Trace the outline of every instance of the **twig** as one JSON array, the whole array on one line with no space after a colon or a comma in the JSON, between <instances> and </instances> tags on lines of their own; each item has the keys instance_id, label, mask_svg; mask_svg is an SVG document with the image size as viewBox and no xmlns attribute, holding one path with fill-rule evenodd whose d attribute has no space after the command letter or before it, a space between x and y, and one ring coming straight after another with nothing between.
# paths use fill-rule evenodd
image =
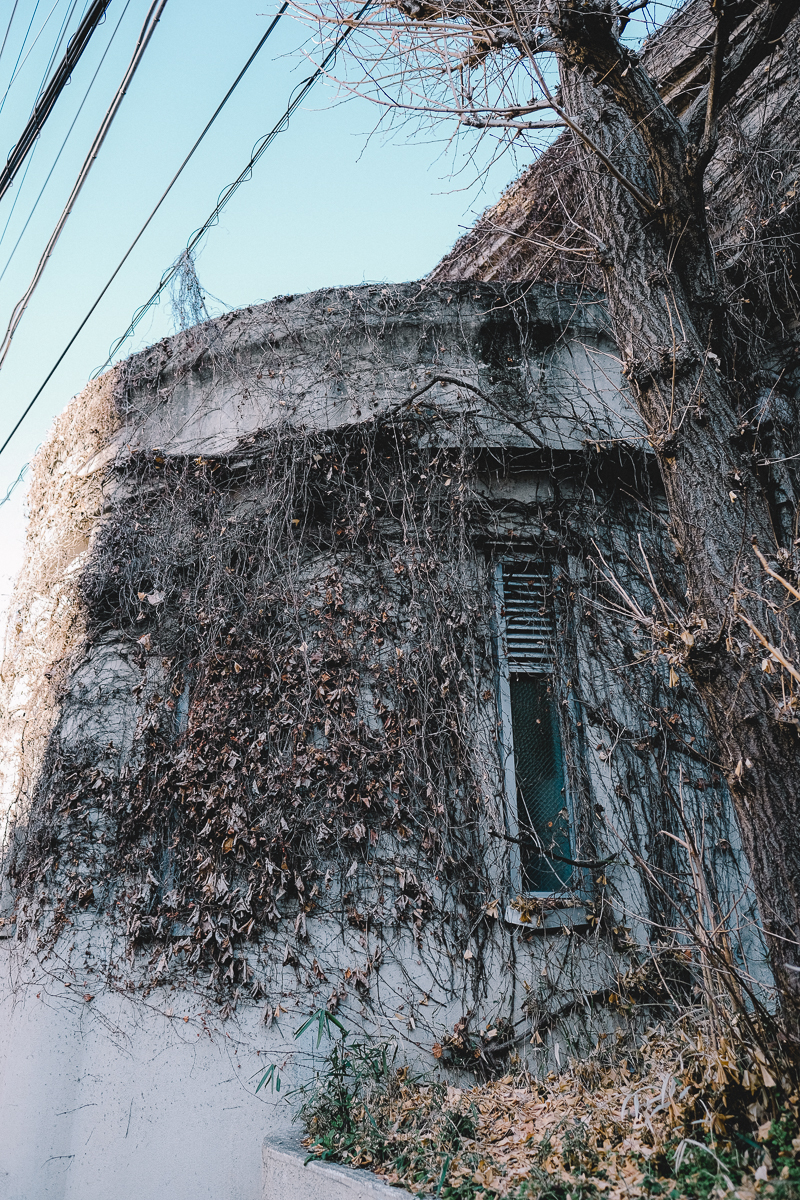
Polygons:
<instances>
[{"instance_id":1,"label":"twig","mask_svg":"<svg viewBox=\"0 0 800 1200\"><path fill-rule=\"evenodd\" d=\"M767 561L754 540L753 543L753 550L760 562L765 572L777 581L788 591L800 601L800 592L786 580L770 568Z\"/></svg>"},{"instance_id":2,"label":"twig","mask_svg":"<svg viewBox=\"0 0 800 1200\"><path fill-rule=\"evenodd\" d=\"M450 375L436 374L427 383L412 393L401 407L411 405L424 393L437 383L443 383L463 387L475 393L501 416L527 436L538 448L544 449L544 443L526 424L520 421L475 385L465 380Z\"/></svg>"},{"instance_id":3,"label":"twig","mask_svg":"<svg viewBox=\"0 0 800 1200\"><path fill-rule=\"evenodd\" d=\"M556 102L551 93L533 52L521 30L512 4L507 0L507 7L522 48L530 61L538 82L552 110L562 119L564 123L597 157L605 166L609 172L631 195L649 215L654 216L662 211L661 206L650 198L619 170L608 156L594 140L574 122L567 112Z\"/></svg>"},{"instance_id":4,"label":"twig","mask_svg":"<svg viewBox=\"0 0 800 1200\"><path fill-rule=\"evenodd\" d=\"M712 0L712 6L717 16L714 44L710 60L710 67L704 129L697 157L697 167L700 172L704 171L716 146L717 138L717 124L720 105L720 85L724 68L725 55L728 47L732 22L730 5L726 5L723 0Z\"/></svg>"},{"instance_id":5,"label":"twig","mask_svg":"<svg viewBox=\"0 0 800 1200\"><path fill-rule=\"evenodd\" d=\"M549 860L581 868L596 868L606 865L615 860L616 855L612 854L600 860L577 860L549 853L542 850L537 852ZM530 844L521 839L516 838L497 830L489 830L490 835L521 846Z\"/></svg>"},{"instance_id":6,"label":"twig","mask_svg":"<svg viewBox=\"0 0 800 1200\"><path fill-rule=\"evenodd\" d=\"M754 634L760 642L769 652L790 674L800 684L800 673L785 657L778 649L774 647L748 618L742 612L736 613Z\"/></svg>"}]
</instances>

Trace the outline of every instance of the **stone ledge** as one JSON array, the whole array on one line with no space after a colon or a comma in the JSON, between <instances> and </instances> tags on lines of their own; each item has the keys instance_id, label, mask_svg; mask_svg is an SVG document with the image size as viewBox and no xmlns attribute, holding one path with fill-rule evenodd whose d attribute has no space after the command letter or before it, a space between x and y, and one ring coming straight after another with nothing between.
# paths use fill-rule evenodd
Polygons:
<instances>
[{"instance_id":1,"label":"stone ledge","mask_svg":"<svg viewBox=\"0 0 800 1200\"><path fill-rule=\"evenodd\" d=\"M538 913L524 914L509 904L505 908L504 916L506 923L517 926L532 933L553 933L568 932L574 929L588 927L587 912L585 905L576 905L547 911L543 914Z\"/></svg>"},{"instance_id":2,"label":"stone ledge","mask_svg":"<svg viewBox=\"0 0 800 1200\"><path fill-rule=\"evenodd\" d=\"M334 1163L312 1160L306 1165L307 1152L299 1143L299 1139L284 1135L265 1137L262 1148L262 1200L417 1200L411 1193L401 1188L389 1186L368 1170L348 1168Z\"/></svg>"}]
</instances>

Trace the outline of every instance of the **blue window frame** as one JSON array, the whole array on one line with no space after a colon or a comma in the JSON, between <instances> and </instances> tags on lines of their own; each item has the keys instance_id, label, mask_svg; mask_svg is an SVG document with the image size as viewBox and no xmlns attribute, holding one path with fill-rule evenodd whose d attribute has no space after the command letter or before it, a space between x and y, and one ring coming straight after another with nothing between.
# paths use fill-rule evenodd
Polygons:
<instances>
[{"instance_id":1,"label":"blue window frame","mask_svg":"<svg viewBox=\"0 0 800 1200\"><path fill-rule=\"evenodd\" d=\"M518 893L549 894L562 888L571 878L572 867L562 860L571 858L570 813L559 710L555 696L553 670L555 631L551 601L551 576L547 565L527 562L503 562L497 565L495 576L499 638L499 703L501 719L501 743L506 796L506 824L512 847L512 885Z\"/></svg>"}]
</instances>

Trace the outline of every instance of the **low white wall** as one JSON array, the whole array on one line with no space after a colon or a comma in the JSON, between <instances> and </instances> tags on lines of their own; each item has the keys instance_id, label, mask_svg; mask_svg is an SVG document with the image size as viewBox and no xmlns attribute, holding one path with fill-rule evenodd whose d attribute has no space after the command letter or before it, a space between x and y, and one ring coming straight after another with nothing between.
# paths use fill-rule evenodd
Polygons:
<instances>
[{"instance_id":1,"label":"low white wall","mask_svg":"<svg viewBox=\"0 0 800 1200\"><path fill-rule=\"evenodd\" d=\"M169 996L173 1017L166 1016L165 996L133 1001L110 991L89 1002L77 982L70 988L47 978L10 988L7 951L0 945L4 984L0 1004L0 1193L1 1200L260 1200L260 1147L265 1133L289 1129L290 1106L267 1090L253 1095L260 1068L281 1057L281 1039L260 1025L260 1012L250 1007L239 1022L236 1015L223 1024L186 992ZM284 1082L292 1084L291 1067Z\"/></svg>"},{"instance_id":2,"label":"low white wall","mask_svg":"<svg viewBox=\"0 0 800 1200\"><path fill-rule=\"evenodd\" d=\"M412 1200L412 1194L405 1190L387 1185L371 1172L313 1160L306 1163L307 1153L300 1145L297 1137L269 1135L264 1141L262 1150L263 1160L263 1183L262 1200Z\"/></svg>"}]
</instances>

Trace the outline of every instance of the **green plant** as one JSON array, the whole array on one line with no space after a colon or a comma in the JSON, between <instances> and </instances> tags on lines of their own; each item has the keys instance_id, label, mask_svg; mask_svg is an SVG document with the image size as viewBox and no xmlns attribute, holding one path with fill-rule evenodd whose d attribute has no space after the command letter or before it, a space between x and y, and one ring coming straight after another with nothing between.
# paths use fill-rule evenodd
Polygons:
<instances>
[{"instance_id":1,"label":"green plant","mask_svg":"<svg viewBox=\"0 0 800 1200\"><path fill-rule=\"evenodd\" d=\"M280 1091L281 1081L278 1068L275 1064L271 1064L256 1087L256 1095L265 1084L270 1084L271 1090Z\"/></svg>"},{"instance_id":2,"label":"green plant","mask_svg":"<svg viewBox=\"0 0 800 1200\"><path fill-rule=\"evenodd\" d=\"M762 1060L741 1040L736 1057L726 1043L713 1044L697 1026L684 1021L667 1030L652 1030L642 1042L617 1039L602 1054L600 1071L587 1072L586 1063L570 1062L568 1069L537 1080L509 1075L465 1090L428 1077L410 1078L407 1069L396 1070L385 1046L336 1039L300 1113L312 1155L378 1171L388 1182L444 1200L593 1200L622 1188L629 1200L716 1200L741 1188L763 1191L772 1200L800 1200L800 1133L790 1075L767 1086L763 1072L756 1093L741 1081Z\"/></svg>"},{"instance_id":3,"label":"green plant","mask_svg":"<svg viewBox=\"0 0 800 1200\"><path fill-rule=\"evenodd\" d=\"M330 1012L324 1008L319 1008L309 1017L293 1035L297 1039L316 1022L318 1027L317 1046L321 1043L323 1033L332 1039L331 1025L335 1026L342 1034L343 1038L348 1037L348 1032L343 1024Z\"/></svg>"},{"instance_id":4,"label":"green plant","mask_svg":"<svg viewBox=\"0 0 800 1200\"><path fill-rule=\"evenodd\" d=\"M320 1151L314 1156L326 1159L337 1158L367 1144L373 1156L383 1157L385 1142L371 1109L374 1100L382 1101L391 1089L396 1075L394 1064L398 1048L386 1042L357 1041L346 1044L347 1030L339 1041L334 1041L298 1115Z\"/></svg>"},{"instance_id":5,"label":"green plant","mask_svg":"<svg viewBox=\"0 0 800 1200\"><path fill-rule=\"evenodd\" d=\"M299 1039L316 1021L317 1025L317 1047L321 1042L323 1033L332 1038L331 1026L335 1026L341 1033L343 1038L347 1038L348 1032L336 1016L323 1007L311 1014L308 1018L294 1033L295 1039ZM264 1085L268 1085L278 1093L281 1087L281 1081L277 1065L273 1063L267 1069L256 1087L256 1095Z\"/></svg>"}]
</instances>

